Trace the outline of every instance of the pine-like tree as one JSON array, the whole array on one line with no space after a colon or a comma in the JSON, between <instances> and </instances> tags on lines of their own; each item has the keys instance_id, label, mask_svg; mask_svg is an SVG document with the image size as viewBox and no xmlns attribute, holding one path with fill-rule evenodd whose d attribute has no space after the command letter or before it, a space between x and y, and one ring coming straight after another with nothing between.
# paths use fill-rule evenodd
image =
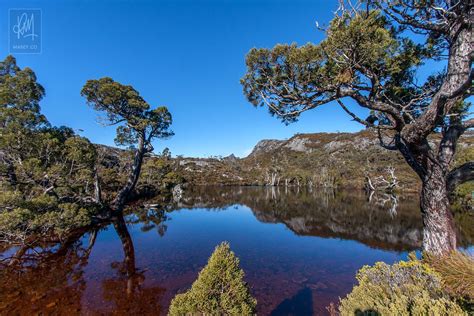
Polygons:
<instances>
[{"instance_id":1,"label":"pine-like tree","mask_svg":"<svg viewBox=\"0 0 474 316\"><path fill-rule=\"evenodd\" d=\"M201 314L224 315L255 315L256 299L251 296L248 286L244 281L244 272L239 266L239 260L231 250L228 242L222 242L215 250L209 259L207 264L199 274L198 278L193 284L190 290L182 294L178 294L172 301L170 306L169 315L188 315Z\"/></svg>"},{"instance_id":2,"label":"pine-like tree","mask_svg":"<svg viewBox=\"0 0 474 316\"><path fill-rule=\"evenodd\" d=\"M424 225L423 250L437 254L447 253L456 248L456 232L448 197L459 184L474 180L474 161L469 161L457 167L453 165L458 139L469 129L474 128L474 119L468 115L470 103L467 99L472 95L474 72L472 66L474 51L474 4L473 0L463 1L431 0L422 1L408 0L380 0L362 1L340 0L340 6L326 31L326 38L318 44L294 45L277 45L272 49L252 49L246 57L247 72L242 81L245 95L253 105L268 107L269 111L287 123L296 121L301 113L334 101L333 105L338 106L357 122L378 132L381 145L386 149L399 151L421 180L420 206ZM370 111L370 116L365 119L352 110L355 105ZM421 81L428 62L433 73L425 81ZM430 141L430 134L440 133L441 141L437 143Z\"/></svg>"}]
</instances>

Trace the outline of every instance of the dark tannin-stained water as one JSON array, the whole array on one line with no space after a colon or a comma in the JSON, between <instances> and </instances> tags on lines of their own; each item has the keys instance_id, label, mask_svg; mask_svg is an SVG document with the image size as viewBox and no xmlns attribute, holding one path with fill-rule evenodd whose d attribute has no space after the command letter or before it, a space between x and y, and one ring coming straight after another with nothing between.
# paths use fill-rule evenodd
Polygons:
<instances>
[{"instance_id":1,"label":"dark tannin-stained water","mask_svg":"<svg viewBox=\"0 0 474 316\"><path fill-rule=\"evenodd\" d=\"M421 244L421 220L416 196L396 200L390 196L367 197L362 192L306 190L278 188L222 187L203 187L188 190L182 200L166 207L133 207L124 218L120 218L107 226L49 249L50 255L40 249L29 250L24 258L32 257L26 267L2 267L0 274L0 315L31 314L89 315L118 314L142 315L147 314L166 315L170 301L175 294L189 288L215 247L223 241L228 241L239 258L252 294L258 299L258 315L324 315L329 304L346 295L354 285L356 271L364 265L382 261L390 263L406 258L408 251L417 250ZM3 262L18 249L8 249L0 256ZM463 247L469 247L470 236L460 236ZM36 252L41 253L41 259L35 259Z\"/></svg>"}]
</instances>

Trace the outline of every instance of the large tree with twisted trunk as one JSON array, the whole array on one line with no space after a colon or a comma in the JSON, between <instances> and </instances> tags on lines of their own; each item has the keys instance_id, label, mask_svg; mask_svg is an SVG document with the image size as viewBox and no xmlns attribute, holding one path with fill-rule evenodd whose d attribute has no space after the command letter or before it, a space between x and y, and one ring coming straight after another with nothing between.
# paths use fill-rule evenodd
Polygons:
<instances>
[{"instance_id":1,"label":"large tree with twisted trunk","mask_svg":"<svg viewBox=\"0 0 474 316\"><path fill-rule=\"evenodd\" d=\"M332 101L356 121L377 131L381 145L389 150L398 150L422 181L420 202L424 227L423 246L424 251L441 254L456 248L456 234L449 202L449 194L457 185L474 179L474 162L470 161L452 170L452 163L459 137L467 130L474 127L474 120L468 112L470 105L467 99L472 95L474 73L472 66L474 55L474 0L409 0L375 1L356 3L341 1L334 18L325 30L327 37L320 44L293 45L278 45L271 49L252 49L246 57L247 72L241 81L248 100L256 106L267 106L272 114L278 116L286 123L295 122L301 113ZM347 101L371 111L368 118L357 116ZM420 71L424 73L427 69L427 61L434 72L421 83ZM429 134L441 134L441 142L428 142Z\"/></svg>"},{"instance_id":2,"label":"large tree with twisted trunk","mask_svg":"<svg viewBox=\"0 0 474 316\"><path fill-rule=\"evenodd\" d=\"M131 146L134 151L134 157L128 177L126 182L114 199L111 206L114 211L121 213L128 197L133 190L138 182L143 162L145 156L153 151L152 141L157 138L166 138L172 136L173 132L169 129L172 122L172 117L167 108L163 106L152 109L149 105L132 86L119 83L108 77L106 77L96 80L88 80L81 91L81 95L87 99L87 103L95 109L104 113L103 124L117 126L117 132L115 140L116 145Z\"/></svg>"}]
</instances>

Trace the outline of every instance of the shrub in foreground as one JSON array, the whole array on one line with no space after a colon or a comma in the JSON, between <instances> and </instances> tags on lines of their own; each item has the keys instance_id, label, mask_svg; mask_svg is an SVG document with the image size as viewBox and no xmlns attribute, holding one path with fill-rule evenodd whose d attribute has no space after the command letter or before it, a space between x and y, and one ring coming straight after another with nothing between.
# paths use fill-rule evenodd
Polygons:
<instances>
[{"instance_id":1,"label":"shrub in foreground","mask_svg":"<svg viewBox=\"0 0 474 316\"><path fill-rule=\"evenodd\" d=\"M401 261L392 265L380 262L371 267L365 266L357 274L358 285L355 286L350 294L340 302L339 311L341 316L362 314L369 311L376 315L450 315L467 315L458 304L449 297L443 290L440 276L425 263L417 260Z\"/></svg>"},{"instance_id":2,"label":"shrub in foreground","mask_svg":"<svg viewBox=\"0 0 474 316\"><path fill-rule=\"evenodd\" d=\"M217 315L251 315L255 314L256 300L252 297L246 284L243 279L244 275L243 271L239 266L239 260L231 250L228 243L224 242L217 247L209 259L207 264L199 274L198 278L193 284L190 290L182 294L178 294L172 301L170 306L169 315L194 315L198 314Z\"/></svg>"},{"instance_id":3,"label":"shrub in foreground","mask_svg":"<svg viewBox=\"0 0 474 316\"><path fill-rule=\"evenodd\" d=\"M447 255L441 256L425 255L423 261L425 262L437 272L440 276L444 290L451 296L457 299L464 306L474 314L474 259L471 255L458 251L454 251Z\"/></svg>"}]
</instances>

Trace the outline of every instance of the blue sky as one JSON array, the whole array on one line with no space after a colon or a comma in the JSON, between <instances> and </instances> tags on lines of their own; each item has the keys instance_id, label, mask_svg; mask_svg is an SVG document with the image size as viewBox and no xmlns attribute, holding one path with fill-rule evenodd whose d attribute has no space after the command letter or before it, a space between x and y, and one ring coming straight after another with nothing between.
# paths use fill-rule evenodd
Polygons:
<instances>
[{"instance_id":1,"label":"blue sky","mask_svg":"<svg viewBox=\"0 0 474 316\"><path fill-rule=\"evenodd\" d=\"M229 155L245 156L259 140L266 138L289 139L294 133L349 131L361 130L361 126L353 121L334 103L303 114L299 122L286 126L276 118L270 116L265 108L254 108L245 100L239 80L245 72L245 55L253 47L271 47L278 43L295 43L319 42L325 35L316 29L315 22L328 23L337 5L336 1L321 0L301 1L296 0L278 1L248 0L152 1L44 1L2 0L0 6L0 58L8 56L8 9L13 8L40 8L42 12L42 53L15 55L20 67L28 66L36 72L39 82L46 88L46 96L41 104L43 111L53 125L65 125L84 131L79 133L97 143L113 145L115 129L102 127L97 123L95 111L88 107L79 93L86 80L109 76L122 83L133 85L152 106L167 105L173 116L175 136L168 140L157 140L154 144L157 152L167 146L174 155L196 156ZM364 114L363 110L354 108L357 113Z\"/></svg>"}]
</instances>

